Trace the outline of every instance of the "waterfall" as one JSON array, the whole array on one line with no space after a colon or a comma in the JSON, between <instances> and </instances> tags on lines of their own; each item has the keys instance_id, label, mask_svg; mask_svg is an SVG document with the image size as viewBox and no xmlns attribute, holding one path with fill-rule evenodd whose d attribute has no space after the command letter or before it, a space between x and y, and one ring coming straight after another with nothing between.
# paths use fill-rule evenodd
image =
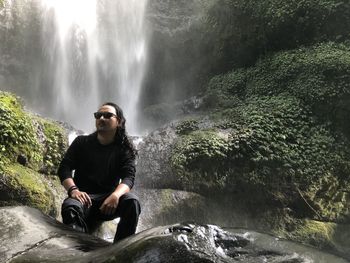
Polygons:
<instances>
[{"instance_id":1,"label":"waterfall","mask_svg":"<svg viewBox=\"0 0 350 263\"><path fill-rule=\"evenodd\" d=\"M127 121L127 127L130 134L138 134L139 130L137 117L139 100L146 61L147 49L147 30L144 20L147 0L38 0L24 1L8 0L4 3L10 8L17 7L17 12L23 12L17 16L24 20L33 19L33 14L28 15L24 10L29 1L38 8L36 20L39 26L37 49L41 53L34 56L37 61L30 66L29 72L30 80L25 91L19 92L34 111L53 118L67 122L79 129L89 132L93 131L94 127L93 113L101 103L108 101L115 102L123 108Z\"/></svg>"}]
</instances>

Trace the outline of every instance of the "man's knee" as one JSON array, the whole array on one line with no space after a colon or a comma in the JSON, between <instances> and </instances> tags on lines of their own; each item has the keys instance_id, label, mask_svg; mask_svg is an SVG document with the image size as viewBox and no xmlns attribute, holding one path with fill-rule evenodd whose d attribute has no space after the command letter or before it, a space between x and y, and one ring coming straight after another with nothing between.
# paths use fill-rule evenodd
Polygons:
<instances>
[{"instance_id":1,"label":"man's knee","mask_svg":"<svg viewBox=\"0 0 350 263\"><path fill-rule=\"evenodd\" d=\"M66 198L68 199L65 199L62 205L62 211L61 211L63 223L72 227L72 228L82 232L87 232L88 230L87 225L85 221L85 214L84 207L78 200L70 198Z\"/></svg>"},{"instance_id":2,"label":"man's knee","mask_svg":"<svg viewBox=\"0 0 350 263\"><path fill-rule=\"evenodd\" d=\"M61 211L63 223L68 224L72 223L76 217L83 217L84 213L84 209L82 204L78 200L71 198L66 198L62 204Z\"/></svg>"},{"instance_id":3,"label":"man's knee","mask_svg":"<svg viewBox=\"0 0 350 263\"><path fill-rule=\"evenodd\" d=\"M122 210L127 210L129 213L132 212L136 214L138 216L141 212L141 206L138 198L135 194L131 193L127 193L122 196L121 195L120 202L121 206L125 209Z\"/></svg>"},{"instance_id":4,"label":"man's knee","mask_svg":"<svg viewBox=\"0 0 350 263\"><path fill-rule=\"evenodd\" d=\"M71 198L67 198L63 201L62 206L62 210L68 207L77 207L79 209L83 209L83 206L81 202L75 199Z\"/></svg>"}]
</instances>

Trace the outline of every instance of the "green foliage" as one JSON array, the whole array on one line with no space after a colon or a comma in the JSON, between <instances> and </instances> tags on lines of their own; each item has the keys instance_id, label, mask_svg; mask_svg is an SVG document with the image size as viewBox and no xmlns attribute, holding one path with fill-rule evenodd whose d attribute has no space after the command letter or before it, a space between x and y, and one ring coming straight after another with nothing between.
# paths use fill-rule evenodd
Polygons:
<instances>
[{"instance_id":1,"label":"green foliage","mask_svg":"<svg viewBox=\"0 0 350 263\"><path fill-rule=\"evenodd\" d=\"M294 50L275 54L262 60L253 68L249 72L249 80L250 84L247 88L248 97L251 94L258 95L277 94L287 91L291 94L302 99L307 103L315 104L320 102L329 104L333 102L337 103L340 98L350 93L350 46L342 44L328 43L324 43L308 48L301 48Z\"/></svg>"},{"instance_id":2,"label":"green foliage","mask_svg":"<svg viewBox=\"0 0 350 263\"><path fill-rule=\"evenodd\" d=\"M48 178L43 178L42 173L51 174L56 172L57 168L67 144L66 134L57 123L39 117L31 114L24 110L19 98L12 94L4 92L0 92L0 205L17 205L19 204L32 206L52 215L56 215L53 199L52 184ZM20 155L24 156L27 161L24 166L17 162L17 157Z\"/></svg>"},{"instance_id":3,"label":"green foliage","mask_svg":"<svg viewBox=\"0 0 350 263\"><path fill-rule=\"evenodd\" d=\"M64 131L58 124L51 121L40 118L24 111L23 107L19 99L10 93L0 92L0 156L2 157L0 163L0 169L3 169L8 163L17 161L18 154L26 157L28 162L28 166L34 170L46 173L55 173L62 158L64 149L65 151L67 144L66 135Z\"/></svg>"},{"instance_id":4,"label":"green foliage","mask_svg":"<svg viewBox=\"0 0 350 263\"><path fill-rule=\"evenodd\" d=\"M175 167L182 168L186 167L200 169L206 172L206 168L202 166L207 165L211 166L211 164L205 162L215 160L220 162L222 158L226 158L227 154L228 146L226 139L218 134L212 131L195 131L182 137L176 146L175 154L172 160Z\"/></svg>"},{"instance_id":5,"label":"green foliage","mask_svg":"<svg viewBox=\"0 0 350 263\"><path fill-rule=\"evenodd\" d=\"M208 88L207 105L211 107L222 108L233 107L240 103L238 99L243 100L252 96L267 95L289 94L298 98L311 107L313 113L325 122L331 122L342 129L347 133L350 131L350 124L346 121L350 107L350 47L344 44L324 43L307 48L299 48L294 50L277 53L260 60L255 66L247 69L241 69L225 74L214 77L209 83Z\"/></svg>"},{"instance_id":6,"label":"green foliage","mask_svg":"<svg viewBox=\"0 0 350 263\"><path fill-rule=\"evenodd\" d=\"M295 229L289 233L285 233L289 239L292 239L299 242L303 242L307 241L314 246L319 247L323 247L332 244L336 230L337 225L331 222L324 222L312 220L306 220L300 220L297 225Z\"/></svg>"},{"instance_id":7,"label":"green foliage","mask_svg":"<svg viewBox=\"0 0 350 263\"><path fill-rule=\"evenodd\" d=\"M18 98L8 93L0 92L0 152L4 159L3 164L4 164L8 161L16 161L17 156L20 154L24 155L28 160L30 166L36 169L39 167L42 161L42 147L38 141L36 130L31 121L31 116L23 111L23 107L20 103Z\"/></svg>"},{"instance_id":8,"label":"green foliage","mask_svg":"<svg viewBox=\"0 0 350 263\"><path fill-rule=\"evenodd\" d=\"M237 106L241 103L241 99L244 98L246 86L247 78L247 74L245 69L239 69L235 71L225 74L218 75L213 77L209 82L206 94L206 99L205 103L210 107L214 107L225 108Z\"/></svg>"},{"instance_id":9,"label":"green foliage","mask_svg":"<svg viewBox=\"0 0 350 263\"><path fill-rule=\"evenodd\" d=\"M41 123L45 137L43 157L44 167L42 170L49 174L56 174L59 164L63 157L64 152L68 145L66 135L63 129L53 122L45 120L38 121Z\"/></svg>"},{"instance_id":10,"label":"green foliage","mask_svg":"<svg viewBox=\"0 0 350 263\"><path fill-rule=\"evenodd\" d=\"M349 141L342 135L333 133L329 126L316 122L310 110L303 105L302 101L294 97L283 94L279 96L272 96L252 97L239 106L225 111L223 114L226 120L226 133L210 131L196 131L181 137L174 148L171 163L175 171L192 190L206 191L209 187L209 192L219 189L226 192L241 191L237 186L244 187L246 192L250 189L258 189L265 197L258 202L279 202L293 206L293 201L299 198L299 190L310 194L311 203L316 200L315 194L323 184L318 180L329 174L336 178L339 188L349 188L346 183L349 179L350 169L350 162L348 157L350 153ZM306 213L315 216L309 209L301 206L294 209L300 213ZM335 203L331 205L332 209L337 209L337 215L346 208ZM325 211L322 215L326 218L335 218ZM218 128L222 128L222 123L220 123Z\"/></svg>"},{"instance_id":11,"label":"green foliage","mask_svg":"<svg viewBox=\"0 0 350 263\"><path fill-rule=\"evenodd\" d=\"M262 183L270 182L271 184L275 178L278 187L281 181L299 183L302 188L309 184L318 177L330 173L340 178L348 175L349 169L348 152L348 140L339 134L339 138L334 137L329 126L317 123L312 116L309 110L305 107L301 101L293 97L289 97L285 95L271 97L255 97L248 100L245 106L237 110L241 112L241 120L230 120L239 124L247 131L246 136L242 138L241 134L232 133L233 143L235 147L231 147L230 155L235 158L239 154L245 154L244 161L250 160L246 164L253 169L249 173L249 177ZM342 167L340 172L337 168Z\"/></svg>"},{"instance_id":12,"label":"green foliage","mask_svg":"<svg viewBox=\"0 0 350 263\"><path fill-rule=\"evenodd\" d=\"M212 187L223 182L222 174L218 173L218 168L224 161L225 163L227 158L228 144L226 138L212 131L195 131L183 136L182 136L175 146L171 159L171 165L180 177L181 181L185 184L191 185L195 181L209 186L207 187ZM191 186L195 187L195 183Z\"/></svg>"},{"instance_id":13,"label":"green foliage","mask_svg":"<svg viewBox=\"0 0 350 263\"><path fill-rule=\"evenodd\" d=\"M37 208L46 213L50 214L55 215L57 211L55 211L54 204L53 199L54 201L53 195L48 186L41 178L41 175L28 168L18 164L7 165L4 170L4 174L0 173L1 193L1 200L3 201L5 196L6 201L15 202L19 203L23 205L28 205Z\"/></svg>"},{"instance_id":14,"label":"green foliage","mask_svg":"<svg viewBox=\"0 0 350 263\"><path fill-rule=\"evenodd\" d=\"M198 121L194 119L188 119L181 122L176 126L175 130L177 134L186 134L192 131L198 130Z\"/></svg>"},{"instance_id":15,"label":"green foliage","mask_svg":"<svg viewBox=\"0 0 350 263\"><path fill-rule=\"evenodd\" d=\"M308 45L327 40L338 41L342 41L349 39L350 17L350 2L339 0L300 0L292 1L270 0L261 1L251 0L217 0L215 4L208 10L206 17L206 33L213 39L212 48L213 61L219 60L217 67L221 70L231 69L234 66L241 66L250 65L255 62L257 58L269 51L274 51L290 49L302 45Z\"/></svg>"}]
</instances>

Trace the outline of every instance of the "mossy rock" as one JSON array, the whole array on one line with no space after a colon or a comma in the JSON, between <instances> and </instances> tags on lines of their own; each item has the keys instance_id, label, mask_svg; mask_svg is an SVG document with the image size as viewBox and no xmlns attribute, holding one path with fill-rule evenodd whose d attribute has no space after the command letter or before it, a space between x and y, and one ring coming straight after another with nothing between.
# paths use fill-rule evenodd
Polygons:
<instances>
[{"instance_id":1,"label":"mossy rock","mask_svg":"<svg viewBox=\"0 0 350 263\"><path fill-rule=\"evenodd\" d=\"M57 122L40 117L25 110L21 99L13 94L6 92L0 92L0 201L0 206L7 205L22 204L38 208L44 212L56 216L58 207L56 198L62 199L60 188L63 188L56 182L57 178L53 179L48 175L56 173L60 161L67 147L67 134L63 127Z\"/></svg>"},{"instance_id":2,"label":"mossy rock","mask_svg":"<svg viewBox=\"0 0 350 263\"><path fill-rule=\"evenodd\" d=\"M320 121L332 123L336 129L341 129L346 135L350 134L350 127L347 119L350 108L350 46L346 43L329 43L318 44L310 47L301 47L297 49L275 53L260 59L255 66L243 69L237 69L228 73L216 76L212 78L208 85L206 103L211 109L216 108L225 109L238 107L251 97L272 96L277 96L284 94L298 98L303 104L308 106L312 112Z\"/></svg>"},{"instance_id":3,"label":"mossy rock","mask_svg":"<svg viewBox=\"0 0 350 263\"><path fill-rule=\"evenodd\" d=\"M310 217L314 219L341 222L349 222L349 204L350 144L349 140L350 126L347 120L350 102L350 47L348 43L334 43L328 42L272 54L260 59L256 65L249 68L243 68L213 77L208 86L207 103L212 119L217 122L217 133L223 130L229 133L227 151L204 161L204 165L213 164L211 177L220 176L224 191L232 190L245 198L245 193L239 189L246 188L252 190L260 188L265 193L256 197L261 204L273 202L282 207L286 206L293 210L298 217ZM184 156L184 158L172 158L177 175L195 178L191 184L202 183L204 171L184 164L196 154L188 151L193 143L182 136L175 148L174 156ZM206 147L206 143L197 142L197 147ZM185 146L181 141L186 141L190 144ZM220 165L215 164L217 160L222 160ZM197 157L197 163L202 161Z\"/></svg>"},{"instance_id":4,"label":"mossy rock","mask_svg":"<svg viewBox=\"0 0 350 263\"><path fill-rule=\"evenodd\" d=\"M49 174L56 174L59 164L62 159L68 144L68 137L66 132L63 127L62 127L56 122L49 120L40 118L36 118L35 122L36 121L38 125L38 130L42 131L43 138L42 142L43 148L43 164L40 170L42 173Z\"/></svg>"},{"instance_id":5,"label":"mossy rock","mask_svg":"<svg viewBox=\"0 0 350 263\"><path fill-rule=\"evenodd\" d=\"M278 96L264 96L247 99L243 105L216 114L214 118L218 121L217 129L208 130L198 130L181 135L174 145L170 163L176 176L178 176L186 189L208 195L213 192L220 191L233 195L242 200L247 206L252 208L257 205L263 210L267 207L290 207L298 217L309 217L320 220L349 221L349 208L347 204L349 189L350 162L349 157L349 141L340 133L335 133L330 125L319 123L313 116L311 110L307 107L297 98L285 94ZM226 124L222 125L222 120L226 120Z\"/></svg>"},{"instance_id":6,"label":"mossy rock","mask_svg":"<svg viewBox=\"0 0 350 263\"><path fill-rule=\"evenodd\" d=\"M140 199L143 211L143 215L140 219L138 229L142 231L156 225L162 225L177 222L191 221L203 223L207 223L209 218L208 215L212 215L212 211L208 210L208 200L199 194L171 189L143 189L135 189Z\"/></svg>"},{"instance_id":7,"label":"mossy rock","mask_svg":"<svg viewBox=\"0 0 350 263\"><path fill-rule=\"evenodd\" d=\"M309 47L305 47L273 54L261 59L254 67L236 70L214 77L209 83L206 101L211 120L216 123L215 128L193 130L186 133L180 133L173 150L170 164L175 175L185 182L185 188L210 197L213 192L228 196L239 203L241 209L253 218L262 218L253 222L258 229L276 232L280 230L284 237L321 247L333 249L336 235L331 231L341 224L350 224L350 209L349 204L350 194L350 154L349 127L347 119L350 102L350 50L348 44L324 43ZM338 245L348 250L349 244Z\"/></svg>"},{"instance_id":8,"label":"mossy rock","mask_svg":"<svg viewBox=\"0 0 350 263\"><path fill-rule=\"evenodd\" d=\"M224 134L220 134L214 131L193 131L179 138L174 147L170 162L175 172L186 189L192 190L200 192L206 190L210 191L215 189L224 182L225 176L221 173L225 168L221 164L226 164L227 158L228 142ZM223 169L218 169L219 166Z\"/></svg>"},{"instance_id":9,"label":"mossy rock","mask_svg":"<svg viewBox=\"0 0 350 263\"><path fill-rule=\"evenodd\" d=\"M11 161L13 162L17 160L18 155L25 156L28 166L36 170L42 165L42 154L43 148L38 139L35 127L31 119L32 118L30 114L25 112L21 101L19 98L10 93L0 92L0 150L2 157L2 165L7 161Z\"/></svg>"},{"instance_id":10,"label":"mossy rock","mask_svg":"<svg viewBox=\"0 0 350 263\"><path fill-rule=\"evenodd\" d=\"M29 112L25 111L21 99L13 94L6 92L0 92L0 154L1 158L0 165L0 169L7 163L16 162L19 155L24 158L24 164L33 170L45 172L46 174L55 173L58 167L60 161L68 144L66 131L62 128L60 124L54 121L42 118Z\"/></svg>"},{"instance_id":11,"label":"mossy rock","mask_svg":"<svg viewBox=\"0 0 350 263\"><path fill-rule=\"evenodd\" d=\"M13 164L5 167L5 171L0 174L0 186L1 184L0 197L4 203L8 202L7 205L11 204L15 202L19 204L31 206L37 208L46 213L55 216L57 212L54 205L54 197L52 192L47 182L42 179L42 175L34 171L19 164Z\"/></svg>"},{"instance_id":12,"label":"mossy rock","mask_svg":"<svg viewBox=\"0 0 350 263\"><path fill-rule=\"evenodd\" d=\"M318 221L305 219L306 220L299 220L295 226L294 230L288 233L285 233L288 238L299 242L312 244L317 247L325 248L329 249L333 247L332 243L334 237L336 225L335 223Z\"/></svg>"},{"instance_id":13,"label":"mossy rock","mask_svg":"<svg viewBox=\"0 0 350 263\"><path fill-rule=\"evenodd\" d=\"M302 243L311 245L328 251L332 251L349 259L350 253L349 251L350 245L349 239L350 235L349 224L339 224L332 222L325 222L316 220L304 219L293 219L289 218L288 232L285 228L281 228L274 231L274 234L284 238Z\"/></svg>"}]
</instances>

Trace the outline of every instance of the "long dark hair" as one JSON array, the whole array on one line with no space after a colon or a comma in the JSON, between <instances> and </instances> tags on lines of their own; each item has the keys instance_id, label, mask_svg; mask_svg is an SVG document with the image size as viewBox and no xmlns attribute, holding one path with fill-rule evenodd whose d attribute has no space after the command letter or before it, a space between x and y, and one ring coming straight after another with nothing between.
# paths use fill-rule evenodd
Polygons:
<instances>
[{"instance_id":1,"label":"long dark hair","mask_svg":"<svg viewBox=\"0 0 350 263\"><path fill-rule=\"evenodd\" d=\"M115 108L115 109L119 124L116 132L115 139L117 143L123 147L127 148L133 156L134 157L138 156L137 155L137 151L134 145L129 137L128 137L125 126L126 120L123 113L122 109L116 104L112 102L106 102L101 105L102 106L111 106Z\"/></svg>"}]
</instances>

